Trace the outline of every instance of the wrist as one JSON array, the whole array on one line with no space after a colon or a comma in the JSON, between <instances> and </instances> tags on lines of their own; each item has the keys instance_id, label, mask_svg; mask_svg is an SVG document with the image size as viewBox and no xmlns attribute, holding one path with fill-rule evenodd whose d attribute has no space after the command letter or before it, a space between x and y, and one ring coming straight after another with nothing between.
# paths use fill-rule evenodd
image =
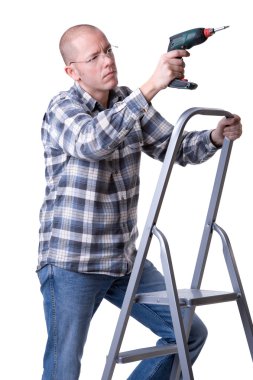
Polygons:
<instances>
[{"instance_id":1,"label":"wrist","mask_svg":"<svg viewBox=\"0 0 253 380\"><path fill-rule=\"evenodd\" d=\"M220 148L222 146L223 142L223 140L222 142L219 138L218 140L215 134L215 130L212 130L210 133L210 140L211 142L216 148Z\"/></svg>"},{"instance_id":2,"label":"wrist","mask_svg":"<svg viewBox=\"0 0 253 380\"><path fill-rule=\"evenodd\" d=\"M159 90L153 83L151 79L150 80L143 84L140 88L140 90L148 102L150 102L159 91Z\"/></svg>"}]
</instances>

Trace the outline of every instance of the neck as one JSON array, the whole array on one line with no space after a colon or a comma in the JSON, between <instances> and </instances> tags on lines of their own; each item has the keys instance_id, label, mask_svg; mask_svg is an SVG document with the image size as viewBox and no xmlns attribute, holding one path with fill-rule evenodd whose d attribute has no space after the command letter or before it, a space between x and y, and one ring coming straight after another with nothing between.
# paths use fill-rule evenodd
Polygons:
<instances>
[{"instance_id":1,"label":"neck","mask_svg":"<svg viewBox=\"0 0 253 380\"><path fill-rule=\"evenodd\" d=\"M105 91L99 90L98 90L87 88L87 86L85 86L80 82L78 82L81 88L82 88L92 97L97 101L105 108L107 108L109 96L109 90L103 90Z\"/></svg>"}]
</instances>

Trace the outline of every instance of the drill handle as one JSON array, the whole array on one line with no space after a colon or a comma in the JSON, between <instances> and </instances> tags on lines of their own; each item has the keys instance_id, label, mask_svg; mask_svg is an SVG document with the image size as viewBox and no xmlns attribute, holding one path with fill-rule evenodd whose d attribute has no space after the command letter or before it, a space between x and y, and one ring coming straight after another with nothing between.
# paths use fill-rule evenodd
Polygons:
<instances>
[{"instance_id":1,"label":"drill handle","mask_svg":"<svg viewBox=\"0 0 253 380\"><path fill-rule=\"evenodd\" d=\"M197 88L198 86L196 83L187 81L188 80L182 79L184 80L174 79L168 86L168 87L182 89L188 89L192 90ZM175 39L173 38L171 38L171 42L168 48L168 52L174 49L175 43L174 45ZM180 46L177 46L177 48L180 48ZM180 37L181 39L181 35L180 33Z\"/></svg>"},{"instance_id":2,"label":"drill handle","mask_svg":"<svg viewBox=\"0 0 253 380\"><path fill-rule=\"evenodd\" d=\"M197 88L199 86L196 83L185 80L174 79L168 86L168 87L180 89L186 89L193 90Z\"/></svg>"}]
</instances>

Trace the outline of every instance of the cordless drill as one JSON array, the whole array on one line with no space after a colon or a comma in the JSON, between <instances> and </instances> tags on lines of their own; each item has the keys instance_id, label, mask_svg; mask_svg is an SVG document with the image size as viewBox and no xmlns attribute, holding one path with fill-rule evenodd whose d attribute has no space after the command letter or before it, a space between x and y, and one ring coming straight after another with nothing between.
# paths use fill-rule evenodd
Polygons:
<instances>
[{"instance_id":1,"label":"cordless drill","mask_svg":"<svg viewBox=\"0 0 253 380\"><path fill-rule=\"evenodd\" d=\"M216 32L228 28L228 26L225 26L214 29L215 28L197 28L185 31L170 37L170 41L167 52L174 50L179 49L189 49L194 46L200 44L204 42L211 36ZM196 89L198 85L196 83L190 82L184 79L183 80L175 79L169 85L169 87L181 89Z\"/></svg>"}]
</instances>

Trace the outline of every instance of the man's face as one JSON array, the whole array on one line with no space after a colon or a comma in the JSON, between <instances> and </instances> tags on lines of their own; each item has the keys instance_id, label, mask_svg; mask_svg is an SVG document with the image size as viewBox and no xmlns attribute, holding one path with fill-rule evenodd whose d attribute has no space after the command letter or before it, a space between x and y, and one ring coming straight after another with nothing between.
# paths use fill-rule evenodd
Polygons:
<instances>
[{"instance_id":1,"label":"man's face","mask_svg":"<svg viewBox=\"0 0 253 380\"><path fill-rule=\"evenodd\" d=\"M89 93L90 95L99 100L103 94L116 87L118 83L117 74L117 70L114 56L112 51L112 47L103 33L97 30L95 31L89 31L77 37L74 42L75 52L75 56L70 64L79 78L78 81L81 87Z\"/></svg>"}]
</instances>

